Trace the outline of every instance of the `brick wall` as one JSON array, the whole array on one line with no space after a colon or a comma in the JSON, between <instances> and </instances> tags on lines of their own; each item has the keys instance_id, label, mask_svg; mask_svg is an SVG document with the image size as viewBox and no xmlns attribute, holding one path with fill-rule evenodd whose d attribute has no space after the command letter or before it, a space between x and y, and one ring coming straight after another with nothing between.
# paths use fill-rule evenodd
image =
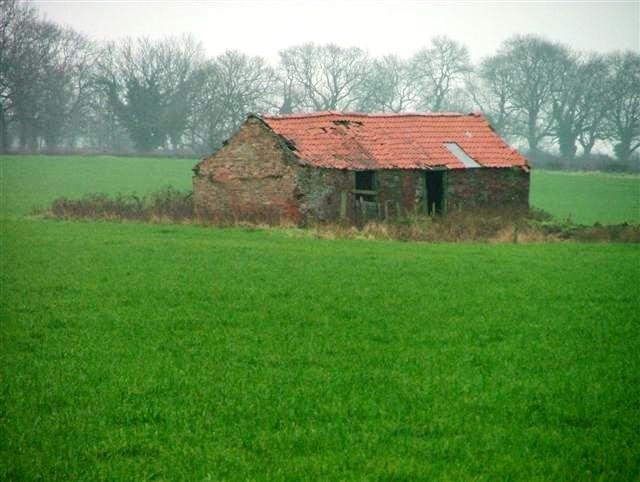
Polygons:
<instances>
[{"instance_id":1,"label":"brick wall","mask_svg":"<svg viewBox=\"0 0 640 482\"><path fill-rule=\"evenodd\" d=\"M194 187L194 202L197 215L206 220L248 220L277 222L285 219L297 222L301 216L295 197L296 178L299 167L291 157L288 150L283 147L281 138L272 133L259 119L249 119L236 134L220 149L197 166L193 181Z\"/></svg>"},{"instance_id":2,"label":"brick wall","mask_svg":"<svg viewBox=\"0 0 640 482\"><path fill-rule=\"evenodd\" d=\"M478 168L476 169L460 169L447 171L445 180L446 202L448 209L463 209L467 207L529 207L529 173L519 168Z\"/></svg>"}]
</instances>

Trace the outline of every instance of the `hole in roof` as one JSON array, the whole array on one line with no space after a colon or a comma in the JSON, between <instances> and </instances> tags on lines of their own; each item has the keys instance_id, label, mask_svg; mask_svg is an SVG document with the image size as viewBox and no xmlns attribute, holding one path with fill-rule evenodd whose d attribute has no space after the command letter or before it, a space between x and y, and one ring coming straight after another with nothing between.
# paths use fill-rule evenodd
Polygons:
<instances>
[{"instance_id":1,"label":"hole in roof","mask_svg":"<svg viewBox=\"0 0 640 482\"><path fill-rule=\"evenodd\" d=\"M449 142L444 144L446 147L459 161L463 163L465 167L469 168L473 168L482 167L472 158L456 143Z\"/></svg>"}]
</instances>

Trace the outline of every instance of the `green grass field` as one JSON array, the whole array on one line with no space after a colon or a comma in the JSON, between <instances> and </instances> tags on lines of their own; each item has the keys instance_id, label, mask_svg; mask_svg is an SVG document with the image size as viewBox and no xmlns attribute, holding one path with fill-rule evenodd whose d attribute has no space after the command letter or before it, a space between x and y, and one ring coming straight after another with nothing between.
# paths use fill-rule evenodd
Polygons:
<instances>
[{"instance_id":1,"label":"green grass field","mask_svg":"<svg viewBox=\"0 0 640 482\"><path fill-rule=\"evenodd\" d=\"M192 168L198 161L181 159L134 158L103 156L86 157L78 156L0 156L0 172L2 192L2 215L10 217L18 217L30 213L34 207L44 207L54 199L62 196L76 198L88 193L127 194L145 194L167 185L171 185L182 190L191 189Z\"/></svg>"},{"instance_id":2,"label":"green grass field","mask_svg":"<svg viewBox=\"0 0 640 482\"><path fill-rule=\"evenodd\" d=\"M184 225L54 221L23 217L33 206L60 195L77 196L89 191L146 192L168 183L188 189L192 162L103 158L103 169L80 157L39 171L35 158L1 158L3 203L0 235L0 480L280 480L284 479L487 480L635 480L640 476L640 263L640 245L559 243L539 244L432 244L352 240L321 240L289 230L216 229Z\"/></svg>"},{"instance_id":3,"label":"green grass field","mask_svg":"<svg viewBox=\"0 0 640 482\"><path fill-rule=\"evenodd\" d=\"M191 169L195 164L196 160L170 159L131 158L102 156L94 157L72 156L68 157L48 156L0 156L0 172L2 193L1 214L10 217L18 217L29 213L33 207L43 207L59 196L79 197L87 193L103 192L110 194L144 194L167 185L186 190L191 188ZM604 224L627 222L640 223L640 176L636 175L593 173L586 174L533 170L531 186L531 204L535 207L544 209L560 219L572 218L574 222L592 224L597 221Z\"/></svg>"},{"instance_id":4,"label":"green grass field","mask_svg":"<svg viewBox=\"0 0 640 482\"><path fill-rule=\"evenodd\" d=\"M2 429L0 477L12 479L281 479L285 478L508 479L632 479L639 474L640 386L638 291L640 274L636 268L640 249L635 245L429 245L391 242L335 241L289 238L281 232L211 229L183 226L12 220L2 226Z\"/></svg>"},{"instance_id":5,"label":"green grass field","mask_svg":"<svg viewBox=\"0 0 640 482\"><path fill-rule=\"evenodd\" d=\"M569 218L578 223L591 224L598 222L604 224L628 222L635 223L640 223L640 176L628 174L588 173L571 173L555 171L538 171L534 170L531 183L531 191L530 202L535 207L543 209L560 219L565 219Z\"/></svg>"}]
</instances>

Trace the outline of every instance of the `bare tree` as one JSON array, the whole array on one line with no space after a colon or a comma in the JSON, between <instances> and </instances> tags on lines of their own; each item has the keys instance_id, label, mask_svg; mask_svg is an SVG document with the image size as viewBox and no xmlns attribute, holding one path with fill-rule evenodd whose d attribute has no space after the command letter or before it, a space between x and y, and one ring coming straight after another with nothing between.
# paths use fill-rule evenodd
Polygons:
<instances>
[{"instance_id":1,"label":"bare tree","mask_svg":"<svg viewBox=\"0 0 640 482\"><path fill-rule=\"evenodd\" d=\"M280 52L280 58L281 68L294 85L299 88L303 96L303 107L312 110L347 110L355 103L356 95L364 77L367 67L367 54L359 48L343 48L333 44L319 46L312 43L307 44L291 47Z\"/></svg>"},{"instance_id":2,"label":"bare tree","mask_svg":"<svg viewBox=\"0 0 640 482\"><path fill-rule=\"evenodd\" d=\"M0 97L2 104L0 115L0 148L6 151L10 146L10 124L16 124L20 148L36 148L43 142L49 148L58 148L64 139L72 143L88 100L87 87L91 80L92 45L85 37L69 29L63 29L52 23L39 19L34 9L16 0L0 2Z\"/></svg>"},{"instance_id":3,"label":"bare tree","mask_svg":"<svg viewBox=\"0 0 640 482\"><path fill-rule=\"evenodd\" d=\"M358 99L358 110L369 112L374 111L381 111L402 112L416 107L418 86L411 74L409 63L394 55L388 55L372 61L363 81Z\"/></svg>"},{"instance_id":4,"label":"bare tree","mask_svg":"<svg viewBox=\"0 0 640 482\"><path fill-rule=\"evenodd\" d=\"M143 38L136 41L126 40L110 50L113 56L108 64L108 68L103 68L101 81L105 86L115 111L138 149L149 150L159 147L171 147L175 148L180 147L195 96L196 73L203 62L203 48L188 35L179 39L171 38L156 42Z\"/></svg>"},{"instance_id":5,"label":"bare tree","mask_svg":"<svg viewBox=\"0 0 640 482\"><path fill-rule=\"evenodd\" d=\"M584 139L591 138L591 142L595 142L595 135L604 116L603 107L606 103L607 93L605 89L606 66L602 59L595 58L585 59L575 55L567 55L558 59L559 70L551 97L552 135L558 144L562 160L570 164L574 159L577 149L577 142L580 137Z\"/></svg>"},{"instance_id":6,"label":"bare tree","mask_svg":"<svg viewBox=\"0 0 640 482\"><path fill-rule=\"evenodd\" d=\"M502 135L507 137L513 134L514 108L510 101L511 70L505 57L500 54L486 59L480 65L477 72L470 72L466 79L466 89L474 103L489 120L494 128Z\"/></svg>"},{"instance_id":7,"label":"bare tree","mask_svg":"<svg viewBox=\"0 0 640 482\"><path fill-rule=\"evenodd\" d=\"M280 114L287 114L304 109L304 93L300 85L295 81L292 70L280 64L275 72L273 99L273 109Z\"/></svg>"},{"instance_id":8,"label":"bare tree","mask_svg":"<svg viewBox=\"0 0 640 482\"><path fill-rule=\"evenodd\" d=\"M0 0L0 152L15 146L32 149L87 145L109 151L135 147L141 150L190 148L198 152L211 152L245 119L248 112L265 111L284 113L308 110L349 110L402 112L415 109L440 110L468 110L470 102L482 111L501 134L526 140L533 159L547 139L557 144L562 158L571 163L580 148L588 156L598 139L612 142L617 158L625 161L640 149L640 54L628 52L603 57L579 55L562 46L535 36L517 36L505 42L497 53L472 70L466 46L446 37L438 37L407 61L394 54L371 60L363 49L309 43L293 46L280 52L280 61L275 71L263 59L232 50L206 61L201 46L190 37L159 40L137 39L98 46L82 35L40 18L36 9L21 0Z\"/></svg>"},{"instance_id":9,"label":"bare tree","mask_svg":"<svg viewBox=\"0 0 640 482\"><path fill-rule=\"evenodd\" d=\"M514 115L513 125L516 134L527 140L530 154L533 158L537 157L540 142L551 135L552 123L552 118L550 114L552 97L556 83L556 76L561 72L568 53L565 48L535 36L517 36L505 42L495 58L497 62L504 62L510 73L507 79L506 90L508 101Z\"/></svg>"},{"instance_id":10,"label":"bare tree","mask_svg":"<svg viewBox=\"0 0 640 482\"><path fill-rule=\"evenodd\" d=\"M199 73L199 83L197 99L192 112L190 134L194 148L204 153L213 151L235 130L246 117L247 113L267 110L274 105L273 94L277 81L275 74L261 57L249 57L237 51L227 51L205 65Z\"/></svg>"},{"instance_id":11,"label":"bare tree","mask_svg":"<svg viewBox=\"0 0 640 482\"><path fill-rule=\"evenodd\" d=\"M16 101L16 84L19 79L19 71L17 63L23 48L20 44L27 39L19 38L29 23L33 22L35 16L33 9L23 7L15 0L1 0L0 5L0 152L6 152L10 146L9 125L13 120L12 111Z\"/></svg>"},{"instance_id":12,"label":"bare tree","mask_svg":"<svg viewBox=\"0 0 640 482\"><path fill-rule=\"evenodd\" d=\"M204 52L202 46L187 35L180 39L173 38L159 44L159 58L160 82L163 87L163 93L166 97L163 114L164 129L173 148L179 148L182 144L183 135L187 127L190 114L194 106L198 88L197 75L204 62Z\"/></svg>"},{"instance_id":13,"label":"bare tree","mask_svg":"<svg viewBox=\"0 0 640 482\"><path fill-rule=\"evenodd\" d=\"M612 55L610 59L611 81L609 88L613 94L610 100L606 115L610 136L614 144L614 150L617 158L624 161L628 160L636 149L640 148L640 55L629 51L623 53Z\"/></svg>"},{"instance_id":14,"label":"bare tree","mask_svg":"<svg viewBox=\"0 0 640 482\"><path fill-rule=\"evenodd\" d=\"M558 144L561 157L563 161L569 163L574 159L576 151L576 143L580 129L579 118L580 114L579 110L580 98L583 95L579 83L581 79L581 67L579 59L572 55L566 55L558 59L558 69L554 85L551 91L551 134Z\"/></svg>"},{"instance_id":15,"label":"bare tree","mask_svg":"<svg viewBox=\"0 0 640 482\"><path fill-rule=\"evenodd\" d=\"M586 77L581 84L584 93L581 97L579 103L581 127L578 136L578 141L582 149L582 155L585 157L589 156L597 140L606 140L608 136L606 130L606 115L609 105L609 99L613 93L609 89L609 74L607 60L601 56L591 55L583 66L583 70Z\"/></svg>"},{"instance_id":16,"label":"bare tree","mask_svg":"<svg viewBox=\"0 0 640 482\"><path fill-rule=\"evenodd\" d=\"M471 70L468 51L466 47L451 39L441 36L432 39L432 47L423 49L416 53L411 60L411 70L414 81L419 85L419 93L420 107L435 112L444 110L449 108L450 97L454 89L462 86L465 74Z\"/></svg>"},{"instance_id":17,"label":"bare tree","mask_svg":"<svg viewBox=\"0 0 640 482\"><path fill-rule=\"evenodd\" d=\"M56 148L66 139L68 146L73 147L84 120L91 90L92 76L92 65L94 52L92 45L86 37L70 29L57 31L52 41L49 62L42 66L45 83L42 88L43 96L42 110L40 118L43 139L47 147Z\"/></svg>"},{"instance_id":18,"label":"bare tree","mask_svg":"<svg viewBox=\"0 0 640 482\"><path fill-rule=\"evenodd\" d=\"M131 140L125 127L119 118L119 112L122 81L117 64L118 47L114 42L102 44L93 66L93 75L92 92L90 96L89 111L87 122L91 134L89 137L91 145L103 151L120 151L131 147Z\"/></svg>"},{"instance_id":19,"label":"bare tree","mask_svg":"<svg viewBox=\"0 0 640 482\"><path fill-rule=\"evenodd\" d=\"M215 64L218 82L222 85L222 106L226 113L229 125L236 126L245 119L248 112L262 111L268 107L269 96L273 90L273 85L275 78L273 71L261 57L250 57L238 51L227 51L216 58Z\"/></svg>"},{"instance_id":20,"label":"bare tree","mask_svg":"<svg viewBox=\"0 0 640 482\"><path fill-rule=\"evenodd\" d=\"M45 66L50 65L51 39L57 35L58 30L53 24L38 20L35 9L16 0L0 2L0 97L2 104L0 119L0 134L2 138L2 149L7 150L10 144L10 135L9 128L14 122L17 126L20 147L24 148L29 144L35 148L39 129L39 113L43 99L43 89L46 84L43 73Z\"/></svg>"}]
</instances>

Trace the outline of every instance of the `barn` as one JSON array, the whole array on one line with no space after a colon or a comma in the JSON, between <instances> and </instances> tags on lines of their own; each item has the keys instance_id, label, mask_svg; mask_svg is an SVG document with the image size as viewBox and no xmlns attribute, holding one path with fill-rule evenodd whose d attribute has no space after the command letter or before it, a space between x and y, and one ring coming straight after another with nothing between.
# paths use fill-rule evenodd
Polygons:
<instances>
[{"instance_id":1,"label":"barn","mask_svg":"<svg viewBox=\"0 0 640 482\"><path fill-rule=\"evenodd\" d=\"M528 206L530 169L527 160L504 142L481 114L436 113L381 114L347 113L329 111L286 115L250 115L235 134L218 150L195 165L193 182L195 207L198 217L211 220L287 221L299 224L342 220L354 222L369 219L386 219L418 213L437 214L456 209L523 208Z\"/></svg>"}]
</instances>

